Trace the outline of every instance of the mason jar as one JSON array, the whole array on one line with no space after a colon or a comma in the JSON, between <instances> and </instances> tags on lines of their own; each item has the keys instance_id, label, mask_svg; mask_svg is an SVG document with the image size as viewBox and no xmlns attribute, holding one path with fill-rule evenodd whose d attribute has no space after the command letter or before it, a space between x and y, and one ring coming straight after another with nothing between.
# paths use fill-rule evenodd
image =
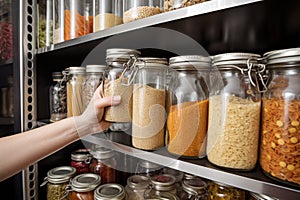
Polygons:
<instances>
[{"instance_id":1,"label":"mason jar","mask_svg":"<svg viewBox=\"0 0 300 200\"><path fill-rule=\"evenodd\" d=\"M88 173L89 171L89 167L92 157L92 156L87 149L79 149L77 150L72 152L71 155L71 166L75 168L76 168L76 172L77 174Z\"/></svg>"},{"instance_id":2,"label":"mason jar","mask_svg":"<svg viewBox=\"0 0 300 200\"><path fill-rule=\"evenodd\" d=\"M208 97L209 95L207 81L210 68L211 58L197 55L189 55L187 56L179 56L170 58L169 65L169 74L171 77L168 89L168 98L167 102L169 102L167 106L167 148L170 153L185 157L194 158L201 158L206 156L206 139L208 115Z\"/></svg>"},{"instance_id":3,"label":"mason jar","mask_svg":"<svg viewBox=\"0 0 300 200\"><path fill-rule=\"evenodd\" d=\"M210 91L209 104L209 117L207 139L207 158L211 163L221 167L243 171L251 170L255 167L257 160L258 152L260 121L261 97L260 91L258 88L260 83L255 81L259 79L258 74L262 72L264 67L257 62L260 57L259 55L247 53L230 53L217 55L213 57L213 63L214 67L211 78L212 78Z\"/></svg>"},{"instance_id":4,"label":"mason jar","mask_svg":"<svg viewBox=\"0 0 300 200\"><path fill-rule=\"evenodd\" d=\"M299 86L300 82L300 48L295 48L291 49L286 49L269 52L264 55L266 59L266 68L270 78L268 87L262 98L262 125L261 132L260 155L260 165L264 172L270 177L279 181L299 187L300 185L300 176L299 172L300 168L300 150L299 152L300 136L299 132L300 126L300 90Z\"/></svg>"},{"instance_id":5,"label":"mason jar","mask_svg":"<svg viewBox=\"0 0 300 200\"><path fill-rule=\"evenodd\" d=\"M131 78L134 80L133 94L132 123L132 143L134 147L145 150L155 150L163 146L164 146L165 128L165 122L166 116L165 112L166 90L166 85L167 81L166 76L168 68L168 64L167 59L163 58L143 57L145 58L139 58L133 69L135 76Z\"/></svg>"},{"instance_id":6,"label":"mason jar","mask_svg":"<svg viewBox=\"0 0 300 200\"><path fill-rule=\"evenodd\" d=\"M127 180L127 184L125 188L125 191L127 195L127 200L144 200L144 193L147 188L148 190L149 184L150 186L150 181L149 177L141 175L132 175L134 176L130 176Z\"/></svg>"},{"instance_id":7,"label":"mason jar","mask_svg":"<svg viewBox=\"0 0 300 200\"><path fill-rule=\"evenodd\" d=\"M114 183L110 183L99 186L94 192L94 199L97 200L124 200L126 199L126 195L124 187L122 185Z\"/></svg>"},{"instance_id":8,"label":"mason jar","mask_svg":"<svg viewBox=\"0 0 300 200\"><path fill-rule=\"evenodd\" d=\"M182 189L182 183L184 175L184 173L183 172L170 168L166 167L164 168L163 169L163 174L167 174L171 175L175 177L175 186L178 196L181 193Z\"/></svg>"},{"instance_id":9,"label":"mason jar","mask_svg":"<svg viewBox=\"0 0 300 200\"><path fill-rule=\"evenodd\" d=\"M209 185L208 190L208 199L211 200L221 199L224 200L246 200L246 196L245 191L238 188L221 183L212 181Z\"/></svg>"},{"instance_id":10,"label":"mason jar","mask_svg":"<svg viewBox=\"0 0 300 200\"><path fill-rule=\"evenodd\" d=\"M158 175L162 173L162 170L163 166L144 160L139 160L137 163L136 171L135 173L139 175L144 175L150 177L155 176L153 175Z\"/></svg>"},{"instance_id":11,"label":"mason jar","mask_svg":"<svg viewBox=\"0 0 300 200\"><path fill-rule=\"evenodd\" d=\"M190 200L206 200L208 199L207 184L200 178L191 178L193 179L183 180L182 185L182 190L179 195L180 200L181 199Z\"/></svg>"}]
</instances>

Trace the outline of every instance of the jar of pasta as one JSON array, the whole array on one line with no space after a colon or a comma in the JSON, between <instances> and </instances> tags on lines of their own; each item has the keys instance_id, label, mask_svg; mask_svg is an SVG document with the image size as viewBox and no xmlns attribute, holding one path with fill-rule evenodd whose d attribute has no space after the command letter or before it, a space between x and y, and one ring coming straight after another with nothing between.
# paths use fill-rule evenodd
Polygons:
<instances>
[{"instance_id":1,"label":"jar of pasta","mask_svg":"<svg viewBox=\"0 0 300 200\"><path fill-rule=\"evenodd\" d=\"M97 200L124 200L126 199L126 195L124 187L122 185L114 183L110 183L102 185L97 188L96 189L94 193L94 199Z\"/></svg>"},{"instance_id":2,"label":"jar of pasta","mask_svg":"<svg viewBox=\"0 0 300 200\"><path fill-rule=\"evenodd\" d=\"M246 200L246 196L245 191L238 188L233 187L222 183L212 181L209 185L208 190L208 199L211 200Z\"/></svg>"},{"instance_id":3,"label":"jar of pasta","mask_svg":"<svg viewBox=\"0 0 300 200\"><path fill-rule=\"evenodd\" d=\"M127 195L127 200L144 200L144 193L147 188L148 190L149 184L150 186L150 181L149 177L140 175L132 175L134 176L130 176L127 180L127 184L125 188L125 191Z\"/></svg>"},{"instance_id":4,"label":"jar of pasta","mask_svg":"<svg viewBox=\"0 0 300 200\"><path fill-rule=\"evenodd\" d=\"M238 170L252 170L256 165L258 153L261 100L261 95L258 89L259 85L257 75L263 72L262 66L257 61L260 57L259 55L247 53L229 53L213 56L213 62L214 68L212 71L209 102L209 116L207 142L207 157L210 162L221 167Z\"/></svg>"},{"instance_id":5,"label":"jar of pasta","mask_svg":"<svg viewBox=\"0 0 300 200\"><path fill-rule=\"evenodd\" d=\"M207 126L208 116L208 87L205 80L207 77L210 67L211 59L207 57L195 55L190 55L188 56L179 56L170 58L169 67L169 74L171 77L170 83L168 87L168 98L167 112L168 110L167 119L167 148L170 153L185 157L196 158L201 158L205 156Z\"/></svg>"},{"instance_id":6,"label":"jar of pasta","mask_svg":"<svg viewBox=\"0 0 300 200\"><path fill-rule=\"evenodd\" d=\"M264 55L266 58L266 67L269 73L270 79L267 91L263 94L262 101L262 124L260 150L260 165L265 173L269 176L284 183L292 184L299 187L300 185L300 153L299 149L300 141L300 99L300 90L299 86L300 82L300 48L293 49L286 49L269 52Z\"/></svg>"}]
</instances>

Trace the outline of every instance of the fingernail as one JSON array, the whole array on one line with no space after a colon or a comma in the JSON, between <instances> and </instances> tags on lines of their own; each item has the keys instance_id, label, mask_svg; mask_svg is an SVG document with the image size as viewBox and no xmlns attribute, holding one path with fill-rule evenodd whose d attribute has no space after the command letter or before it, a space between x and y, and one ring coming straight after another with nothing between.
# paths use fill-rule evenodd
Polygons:
<instances>
[{"instance_id":1,"label":"fingernail","mask_svg":"<svg viewBox=\"0 0 300 200\"><path fill-rule=\"evenodd\" d=\"M113 96L112 101L117 102L119 102L121 100L121 96L119 95L115 96Z\"/></svg>"}]
</instances>

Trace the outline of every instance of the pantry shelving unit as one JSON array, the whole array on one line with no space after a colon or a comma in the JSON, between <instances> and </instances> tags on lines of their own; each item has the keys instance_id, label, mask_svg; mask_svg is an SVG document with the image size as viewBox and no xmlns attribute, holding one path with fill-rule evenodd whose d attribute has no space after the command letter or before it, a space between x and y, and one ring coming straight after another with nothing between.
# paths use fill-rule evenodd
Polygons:
<instances>
[{"instance_id":1,"label":"pantry shelving unit","mask_svg":"<svg viewBox=\"0 0 300 200\"><path fill-rule=\"evenodd\" d=\"M213 0L193 6L172 11L118 26L44 48L36 49L36 6L37 0L19 0L16 13L18 25L17 29L19 34L17 41L21 41L14 55L18 58L20 71L18 75L20 83L18 83L23 90L20 94L20 107L22 111L20 122L21 130L27 130L38 126L38 121L49 118L48 90L51 82L51 73L56 70L60 71L69 66L79 66L87 63L85 59L93 49L106 40L115 36L135 36L139 39L143 37L142 33L150 28L164 28L179 32L188 36L199 43L211 55L219 53L238 51L259 53L261 54L270 50L296 47L300 46L299 9L300 4L294 1L283 1L275 3L271 0ZM83 141L108 147L131 156L144 159L189 173L195 174L208 179L221 182L253 192L266 194L281 199L300 199L300 189L276 182L264 175L258 166L251 172L233 172L213 166L205 158L193 160L177 159L168 154L164 149L156 152L147 152L136 149L127 144L123 144L101 137L97 134L84 137ZM71 148L67 147L23 171L23 199L38 199L42 192L39 186L47 171L57 162L64 164ZM166 38L160 38L160 35L154 35L151 39L159 43L165 43ZM186 49L186 54L192 53L197 54L183 44L178 44L178 48ZM166 45L177 45L178 40L169 38ZM146 49L145 53L152 55L154 51ZM104 55L99 55L99 62L103 62ZM167 53L162 55L168 57Z\"/></svg>"}]
</instances>

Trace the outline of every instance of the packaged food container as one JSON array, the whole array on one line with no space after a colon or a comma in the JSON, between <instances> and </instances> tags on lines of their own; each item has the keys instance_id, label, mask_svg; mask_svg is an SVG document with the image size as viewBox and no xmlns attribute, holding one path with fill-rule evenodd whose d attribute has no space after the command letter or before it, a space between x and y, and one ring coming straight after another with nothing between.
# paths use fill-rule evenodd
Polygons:
<instances>
[{"instance_id":1,"label":"packaged food container","mask_svg":"<svg viewBox=\"0 0 300 200\"><path fill-rule=\"evenodd\" d=\"M101 181L101 177L98 175L90 173L86 173L75 176L71 181L70 184L70 189L66 192L68 192L68 200L94 200L94 190L100 185Z\"/></svg>"},{"instance_id":2,"label":"packaged food container","mask_svg":"<svg viewBox=\"0 0 300 200\"><path fill-rule=\"evenodd\" d=\"M163 166L144 160L139 160L137 164L136 170L136 174L140 175L144 175L150 177L157 175L162 173Z\"/></svg>"},{"instance_id":3,"label":"packaged food container","mask_svg":"<svg viewBox=\"0 0 300 200\"><path fill-rule=\"evenodd\" d=\"M164 58L139 58L135 65L131 68L136 76L130 78L134 80L133 95L133 109L132 120L132 143L134 147L145 150L154 150L164 146L165 129L164 124L165 126L166 113L165 107L166 95L166 84L167 82L166 77L168 66L168 61Z\"/></svg>"},{"instance_id":4,"label":"packaged food container","mask_svg":"<svg viewBox=\"0 0 300 200\"><path fill-rule=\"evenodd\" d=\"M125 190L123 186L115 183L110 183L102 185L97 188L96 189L94 193L94 199L97 200L124 200L126 199L126 195Z\"/></svg>"},{"instance_id":5,"label":"packaged food container","mask_svg":"<svg viewBox=\"0 0 300 200\"><path fill-rule=\"evenodd\" d=\"M124 3L124 8L123 19L124 23L127 23L136 20L148 17L161 13L163 10L163 4L162 0L125 0Z\"/></svg>"},{"instance_id":6,"label":"packaged food container","mask_svg":"<svg viewBox=\"0 0 300 200\"><path fill-rule=\"evenodd\" d=\"M53 79L52 85L51 85L49 90L50 104L50 122L54 122L58 121L67 117L67 98L66 79L62 72L53 72L52 75L52 81Z\"/></svg>"},{"instance_id":7,"label":"packaged food container","mask_svg":"<svg viewBox=\"0 0 300 200\"><path fill-rule=\"evenodd\" d=\"M89 171L89 165L91 161L92 157L92 156L87 149L79 149L77 150L72 152L71 155L71 166L75 168L76 168L76 172L77 174L88 173Z\"/></svg>"},{"instance_id":8,"label":"packaged food container","mask_svg":"<svg viewBox=\"0 0 300 200\"><path fill-rule=\"evenodd\" d=\"M300 108L300 100L299 102L300 90L299 86L300 80L300 48L295 48L293 49L286 49L269 52L264 55L266 58L266 67L270 78L268 87L262 98L262 124L260 150L260 165L265 173L272 178L285 183L294 185L298 187L300 186L300 176L299 172L300 168L300 150L299 152L300 136L299 132L300 126L300 118L299 114Z\"/></svg>"},{"instance_id":9,"label":"packaged food container","mask_svg":"<svg viewBox=\"0 0 300 200\"><path fill-rule=\"evenodd\" d=\"M221 199L224 200L245 200L246 198L245 191L238 188L237 188L217 182L212 182L209 184L208 191L208 199L211 200Z\"/></svg>"},{"instance_id":10,"label":"packaged food container","mask_svg":"<svg viewBox=\"0 0 300 200\"><path fill-rule=\"evenodd\" d=\"M127 180L127 184L125 188L125 191L127 195L127 200L144 200L144 193L147 188L148 190L149 184L150 186L150 181L149 177L140 175L132 175L134 176L130 176Z\"/></svg>"},{"instance_id":11,"label":"packaged food container","mask_svg":"<svg viewBox=\"0 0 300 200\"><path fill-rule=\"evenodd\" d=\"M167 118L167 148L170 153L185 157L194 158L201 158L206 156L206 139L208 116L208 95L209 97L208 87L205 79L208 78L211 60L209 57L194 55L187 56L179 56L170 58L169 67L169 74L171 77L170 83L168 87L168 98L169 105L167 105L167 109L168 113Z\"/></svg>"},{"instance_id":12,"label":"packaged food container","mask_svg":"<svg viewBox=\"0 0 300 200\"><path fill-rule=\"evenodd\" d=\"M68 75L67 88L67 115L68 117L81 115L84 110L83 98L82 93L82 89L83 83L85 79L85 67L70 67L66 70Z\"/></svg>"},{"instance_id":13,"label":"packaged food container","mask_svg":"<svg viewBox=\"0 0 300 200\"><path fill-rule=\"evenodd\" d=\"M260 124L261 94L257 88L259 84L254 80L258 80L258 75L263 71L257 61L260 57L259 55L246 53L230 53L217 55L213 57L213 64L215 68L211 77L213 78L211 84L209 102L209 120L207 142L207 157L210 162L221 167L238 170L252 170L256 165L258 153L258 144Z\"/></svg>"},{"instance_id":14,"label":"packaged food container","mask_svg":"<svg viewBox=\"0 0 300 200\"><path fill-rule=\"evenodd\" d=\"M94 32L106 29L123 23L123 1L121 0L94 0L94 19L93 17L94 22L94 26L93 30Z\"/></svg>"},{"instance_id":15,"label":"packaged food container","mask_svg":"<svg viewBox=\"0 0 300 200\"><path fill-rule=\"evenodd\" d=\"M181 199L190 200L198 200L196 199L206 200L208 199L207 184L200 178L191 178L193 179L184 180L182 183L182 190L179 195L180 200Z\"/></svg>"},{"instance_id":16,"label":"packaged food container","mask_svg":"<svg viewBox=\"0 0 300 200\"><path fill-rule=\"evenodd\" d=\"M93 11L92 0L65 0L64 3L64 40L68 40L76 38L93 32L93 17L92 13Z\"/></svg>"},{"instance_id":17,"label":"packaged food container","mask_svg":"<svg viewBox=\"0 0 300 200\"><path fill-rule=\"evenodd\" d=\"M115 156L114 151L101 147L99 147L91 151L92 156L93 154L93 159L90 165L90 172L93 173L97 174L101 176L101 182L102 184L111 183L115 183L116 181L116 172L117 162Z\"/></svg>"},{"instance_id":18,"label":"packaged food container","mask_svg":"<svg viewBox=\"0 0 300 200\"><path fill-rule=\"evenodd\" d=\"M186 7L198 4L199 3L201 3L206 1L208 0L164 0L164 11L168 11L172 10Z\"/></svg>"},{"instance_id":19,"label":"packaged food container","mask_svg":"<svg viewBox=\"0 0 300 200\"><path fill-rule=\"evenodd\" d=\"M64 5L64 0L53 0L54 5L53 6L54 10L53 19L53 44L56 44L64 41L64 10L65 12Z\"/></svg>"}]
</instances>

